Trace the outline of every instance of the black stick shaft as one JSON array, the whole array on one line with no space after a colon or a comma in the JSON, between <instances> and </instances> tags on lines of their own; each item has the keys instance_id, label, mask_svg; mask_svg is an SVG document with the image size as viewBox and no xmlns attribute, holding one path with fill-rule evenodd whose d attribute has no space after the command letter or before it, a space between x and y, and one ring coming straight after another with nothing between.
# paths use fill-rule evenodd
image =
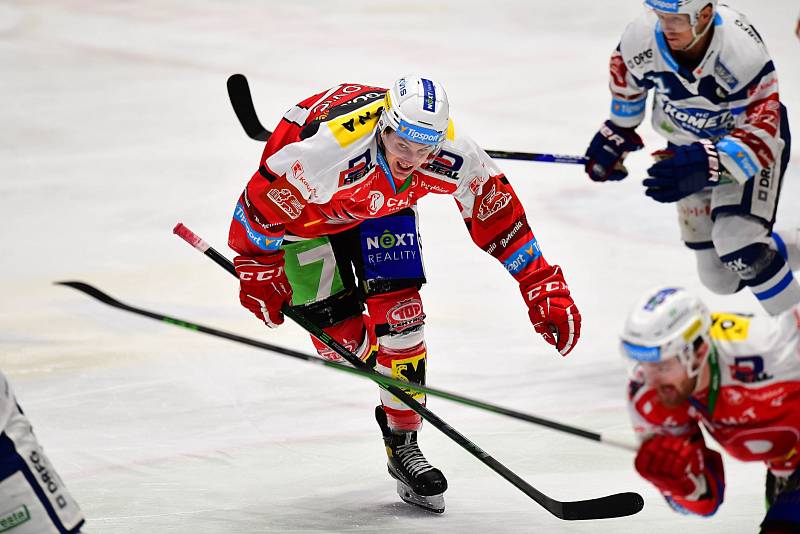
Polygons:
<instances>
[{"instance_id":1,"label":"black stick shaft","mask_svg":"<svg viewBox=\"0 0 800 534\"><path fill-rule=\"evenodd\" d=\"M132 306L123 303L91 285L76 281L56 282L56 283L74 288L110 306L180 327L291 357L327 367L350 374L374 380L379 380L383 383L401 387L483 410L546 427L555 430L620 448L629 451L637 451L636 447L630 443L611 440L598 433L543 418L533 415L425 385L410 383L392 377L381 375L376 376L353 367L326 360L310 354L267 343L247 337L182 319Z\"/></svg>"},{"instance_id":2,"label":"black stick shaft","mask_svg":"<svg viewBox=\"0 0 800 534\"><path fill-rule=\"evenodd\" d=\"M558 518L569 520L594 519L625 516L634 514L641 510L644 503L640 494L630 492L611 495L595 499L580 501L564 502L553 499L532 486L432 412L418 402L413 397L397 386L383 384L379 379L375 381L431 424L521 491ZM376 377L380 375L316 325L307 320L303 315L287 305L283 305L282 312L356 368ZM233 264L190 230L179 223L174 230L176 234L202 252L238 279Z\"/></svg>"},{"instance_id":3,"label":"black stick shaft","mask_svg":"<svg viewBox=\"0 0 800 534\"><path fill-rule=\"evenodd\" d=\"M247 78L241 74L232 74L227 81L227 87L230 100L235 113L246 134L252 139L264 142L268 140L272 133L264 127L257 116ZM585 165L589 159L583 156L496 150L485 150L489 156L496 159L502 159L558 163L576 164Z\"/></svg>"}]
</instances>

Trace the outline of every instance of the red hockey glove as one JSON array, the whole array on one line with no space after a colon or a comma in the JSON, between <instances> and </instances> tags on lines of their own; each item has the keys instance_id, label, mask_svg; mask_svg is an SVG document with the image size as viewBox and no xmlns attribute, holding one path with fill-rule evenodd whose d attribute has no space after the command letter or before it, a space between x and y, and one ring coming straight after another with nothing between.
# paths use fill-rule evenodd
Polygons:
<instances>
[{"instance_id":1,"label":"red hockey glove","mask_svg":"<svg viewBox=\"0 0 800 534\"><path fill-rule=\"evenodd\" d=\"M697 501L715 496L716 492L710 487L706 474L706 462L717 463L716 456L721 467L721 456L717 452L706 448L701 435L697 435L693 437L657 435L644 442L639 449L635 461L635 467L641 476L651 482L665 495L689 501Z\"/></svg>"},{"instance_id":2,"label":"red hockey glove","mask_svg":"<svg viewBox=\"0 0 800 534\"><path fill-rule=\"evenodd\" d=\"M550 266L530 273L520 280L520 290L529 309L529 316L536 332L540 333L547 343L555 346L562 356L566 356L574 347L580 336L581 316L571 297L570 293L559 266Z\"/></svg>"},{"instance_id":3,"label":"red hockey glove","mask_svg":"<svg viewBox=\"0 0 800 534\"><path fill-rule=\"evenodd\" d=\"M281 310L282 305L291 303L292 289L285 274L283 252L253 257L239 256L234 257L234 265L240 281L240 303L265 323L271 329L285 322Z\"/></svg>"}]
</instances>

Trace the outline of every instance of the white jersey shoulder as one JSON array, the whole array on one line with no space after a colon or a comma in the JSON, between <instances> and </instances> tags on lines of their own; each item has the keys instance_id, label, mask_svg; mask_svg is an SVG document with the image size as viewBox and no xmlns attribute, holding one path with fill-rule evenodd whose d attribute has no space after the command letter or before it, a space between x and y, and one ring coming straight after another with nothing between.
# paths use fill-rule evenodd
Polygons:
<instances>
[{"instance_id":1,"label":"white jersey shoulder","mask_svg":"<svg viewBox=\"0 0 800 534\"><path fill-rule=\"evenodd\" d=\"M447 137L432 164L424 166L421 170L423 174L442 180L451 180L456 182L456 188L451 194L460 204L463 217L468 218L472 216L476 198L484 193L484 186L491 177L504 174L490 156L470 137L461 133L456 133L451 123Z\"/></svg>"},{"instance_id":2,"label":"white jersey shoulder","mask_svg":"<svg viewBox=\"0 0 800 534\"><path fill-rule=\"evenodd\" d=\"M800 332L794 310L775 317L761 315L751 317L738 314L716 313L712 315L714 320L711 330L712 341L717 348L723 383L736 383L760 387L769 382L792 381L800 380Z\"/></svg>"},{"instance_id":3,"label":"white jersey shoulder","mask_svg":"<svg viewBox=\"0 0 800 534\"><path fill-rule=\"evenodd\" d=\"M705 55L697 66L690 71L677 63L661 31L657 17L651 12L646 12L629 24L624 32L619 45L619 55L612 58L612 98L611 120L623 127L636 127L644 119L646 93L653 88L652 121L654 129L675 145L685 145L704 138L717 141L746 123L746 109L751 102L777 92L777 79L768 53L759 35L743 14L720 4L714 19L714 33ZM750 168L743 170L741 180L753 175L754 171ZM775 155L780 147L777 141L765 139L768 144L775 144Z\"/></svg>"},{"instance_id":4,"label":"white jersey shoulder","mask_svg":"<svg viewBox=\"0 0 800 534\"><path fill-rule=\"evenodd\" d=\"M333 118L313 124L308 136L296 142L288 144L267 158L266 163L268 170L278 176L285 175L287 180L300 191L307 202L315 204L323 204L329 201L341 185L348 186L364 178L375 165L377 158L377 145L375 131L384 100L376 100L354 110Z\"/></svg>"}]
</instances>

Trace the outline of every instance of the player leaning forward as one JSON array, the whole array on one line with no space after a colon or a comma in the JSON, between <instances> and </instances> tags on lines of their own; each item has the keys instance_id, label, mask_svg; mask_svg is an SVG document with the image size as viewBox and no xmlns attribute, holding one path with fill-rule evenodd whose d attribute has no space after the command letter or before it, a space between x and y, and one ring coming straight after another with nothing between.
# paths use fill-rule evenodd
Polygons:
<instances>
[{"instance_id":1,"label":"player leaning forward","mask_svg":"<svg viewBox=\"0 0 800 534\"><path fill-rule=\"evenodd\" d=\"M780 103L775 67L758 32L742 14L713 0L645 0L651 9L629 25L610 61L611 117L594 137L585 155L590 159L585 169L594 181L619 180L628 175L621 163L627 152L641 149L643 144L635 129L644 119L647 94L652 89L652 125L668 142L667 148L654 153L657 162L649 168L645 194L660 202L676 202L682 239L695 253L699 276L704 285L717 294L730 294L748 286L766 311L774 315L800 303L800 288L770 235L790 149L789 127L785 107Z\"/></svg>"},{"instance_id":2,"label":"player leaning forward","mask_svg":"<svg viewBox=\"0 0 800 534\"><path fill-rule=\"evenodd\" d=\"M0 370L0 533L19 534L78 534L84 523L83 514L46 455L33 430L31 423L21 409L12 387L5 375Z\"/></svg>"},{"instance_id":3,"label":"player leaning forward","mask_svg":"<svg viewBox=\"0 0 800 534\"><path fill-rule=\"evenodd\" d=\"M725 480L721 455L705 446L701 425L731 456L744 461L763 461L767 467L766 498L769 508L762 524L762 533L800 532L800 365L800 335L797 310L788 311L775 317L710 312L700 300L681 288L665 288L647 295L634 307L627 320L622 337L623 352L635 363L629 388L629 406L635 432L642 442L635 461L636 470L659 489L672 507L678 511L706 516L714 514L724 498Z\"/></svg>"},{"instance_id":4,"label":"player leaning forward","mask_svg":"<svg viewBox=\"0 0 800 534\"><path fill-rule=\"evenodd\" d=\"M426 350L423 328L425 318L419 290L425 281L417 219L416 201L430 193L452 195L474 243L499 260L519 284L533 327L565 357L579 339L581 318L558 266L547 264L528 223L522 206L501 170L471 139L454 133L446 93L438 82L410 75L395 82L390 90L346 83L312 96L287 111L265 147L258 170L250 179L236 206L228 244L240 254L234 261L241 285L240 302L271 328L283 322L280 306L289 303L382 374L424 384L426 365ZM422 418L385 391L381 391L381 404L375 411L389 458L388 467L404 500L438 512L444 511L445 476L427 462L416 444ZM318 352L327 359L340 358L313 339ZM424 394L414 398L424 403Z\"/></svg>"}]
</instances>

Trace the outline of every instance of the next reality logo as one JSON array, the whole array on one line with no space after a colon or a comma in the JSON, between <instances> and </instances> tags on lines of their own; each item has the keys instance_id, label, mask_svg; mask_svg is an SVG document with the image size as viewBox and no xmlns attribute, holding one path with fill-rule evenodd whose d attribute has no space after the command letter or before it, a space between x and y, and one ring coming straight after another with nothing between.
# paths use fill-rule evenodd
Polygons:
<instances>
[{"instance_id":1,"label":"next reality logo","mask_svg":"<svg viewBox=\"0 0 800 534\"><path fill-rule=\"evenodd\" d=\"M367 246L367 250L380 249L390 249L396 246L415 246L415 235L412 233L394 233L387 229L380 236L370 237L366 237Z\"/></svg>"},{"instance_id":2,"label":"next reality logo","mask_svg":"<svg viewBox=\"0 0 800 534\"><path fill-rule=\"evenodd\" d=\"M369 236L365 238L366 243L367 259L370 264L375 264L408 260L416 258L416 237L414 233L399 233L393 232L388 229L378 236Z\"/></svg>"}]
</instances>

